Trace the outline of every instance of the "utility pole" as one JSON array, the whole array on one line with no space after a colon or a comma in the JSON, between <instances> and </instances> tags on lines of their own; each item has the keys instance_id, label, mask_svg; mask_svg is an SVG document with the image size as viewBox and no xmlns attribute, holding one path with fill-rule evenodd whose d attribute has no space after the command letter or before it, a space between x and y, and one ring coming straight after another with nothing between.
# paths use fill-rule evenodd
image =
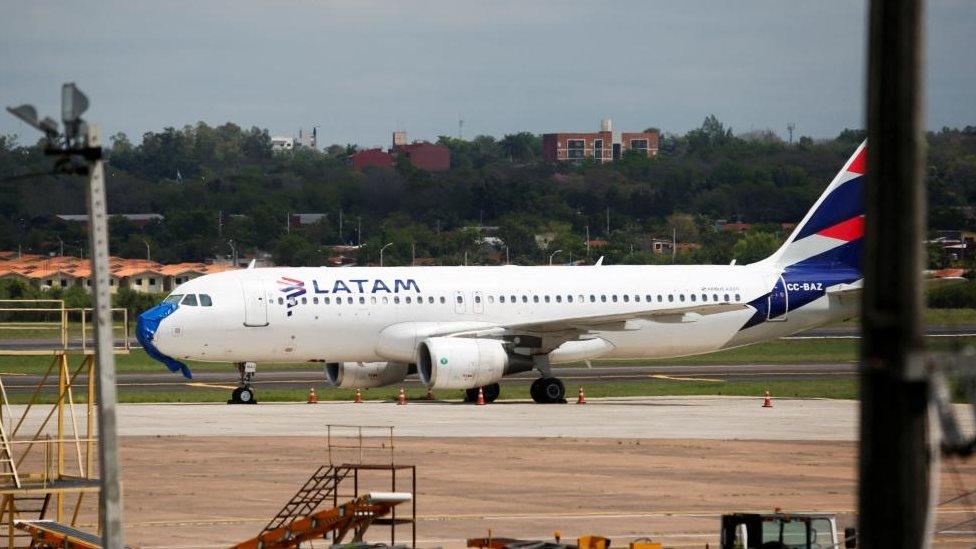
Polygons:
<instances>
[{"instance_id":1,"label":"utility pole","mask_svg":"<svg viewBox=\"0 0 976 549\"><path fill-rule=\"evenodd\" d=\"M361 238L361 233L362 227L361 220L361 216L357 216L357 246L361 246L362 243Z\"/></svg>"},{"instance_id":2,"label":"utility pole","mask_svg":"<svg viewBox=\"0 0 976 549\"><path fill-rule=\"evenodd\" d=\"M859 546L867 549L929 547L933 521L930 498L934 485L933 464L938 448L931 443L929 391L930 379L912 368L924 348L922 333L923 292L921 286L925 216L923 103L923 0L871 0L869 11L868 93L868 141L864 283L862 299L862 339L859 487Z\"/></svg>"},{"instance_id":3,"label":"utility pole","mask_svg":"<svg viewBox=\"0 0 976 549\"><path fill-rule=\"evenodd\" d=\"M609 205L606 209L606 232L608 239L610 235L610 208Z\"/></svg>"},{"instance_id":4,"label":"utility pole","mask_svg":"<svg viewBox=\"0 0 976 549\"><path fill-rule=\"evenodd\" d=\"M31 104L6 109L28 124L44 133L46 138L45 155L56 156L55 169L60 173L89 176L87 200L92 269L95 340L96 381L100 482L100 525L103 547L110 549L122 549L122 510L117 437L116 405L117 397L115 363L113 351L114 340L110 294L108 230L103 154L98 126L87 124L80 116L88 109L88 99L72 82L62 86L62 119L65 134L60 135L57 122L50 118L39 119L35 108Z\"/></svg>"},{"instance_id":5,"label":"utility pole","mask_svg":"<svg viewBox=\"0 0 976 549\"><path fill-rule=\"evenodd\" d=\"M796 126L795 122L788 122L787 125L788 134L789 138L789 143L792 144L793 142L794 131Z\"/></svg>"}]
</instances>

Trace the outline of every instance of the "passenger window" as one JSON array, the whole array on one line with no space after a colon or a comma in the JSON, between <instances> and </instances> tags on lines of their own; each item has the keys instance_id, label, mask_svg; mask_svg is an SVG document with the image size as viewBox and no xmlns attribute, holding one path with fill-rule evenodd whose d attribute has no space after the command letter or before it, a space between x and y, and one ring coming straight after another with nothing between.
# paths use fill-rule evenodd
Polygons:
<instances>
[{"instance_id":1,"label":"passenger window","mask_svg":"<svg viewBox=\"0 0 976 549\"><path fill-rule=\"evenodd\" d=\"M659 294L655 297L657 298L657 302L662 302L663 300L662 295Z\"/></svg>"},{"instance_id":2,"label":"passenger window","mask_svg":"<svg viewBox=\"0 0 976 549\"><path fill-rule=\"evenodd\" d=\"M524 295L522 297L522 302L524 303L528 303L528 296Z\"/></svg>"},{"instance_id":3,"label":"passenger window","mask_svg":"<svg viewBox=\"0 0 976 549\"><path fill-rule=\"evenodd\" d=\"M385 304L389 304L389 298L385 296L383 297L382 298L382 303Z\"/></svg>"},{"instance_id":4,"label":"passenger window","mask_svg":"<svg viewBox=\"0 0 976 549\"><path fill-rule=\"evenodd\" d=\"M617 302L618 300L618 298L616 294L612 295L612 300L613 302Z\"/></svg>"},{"instance_id":5,"label":"passenger window","mask_svg":"<svg viewBox=\"0 0 976 549\"><path fill-rule=\"evenodd\" d=\"M363 296L359 297L359 303L361 304L365 304L365 297L361 297Z\"/></svg>"},{"instance_id":6,"label":"passenger window","mask_svg":"<svg viewBox=\"0 0 976 549\"><path fill-rule=\"evenodd\" d=\"M323 301L324 304L330 304L331 302L331 301L330 297L323 297L322 301Z\"/></svg>"},{"instance_id":7,"label":"passenger window","mask_svg":"<svg viewBox=\"0 0 976 549\"><path fill-rule=\"evenodd\" d=\"M503 295L501 296L499 296L499 302L501 303L505 303L505 296Z\"/></svg>"},{"instance_id":8,"label":"passenger window","mask_svg":"<svg viewBox=\"0 0 976 549\"><path fill-rule=\"evenodd\" d=\"M377 300L375 296L372 296L370 299L370 301L372 305L376 305L377 304Z\"/></svg>"},{"instance_id":9,"label":"passenger window","mask_svg":"<svg viewBox=\"0 0 976 549\"><path fill-rule=\"evenodd\" d=\"M724 294L724 301L728 302L730 300L729 295L730 294Z\"/></svg>"},{"instance_id":10,"label":"passenger window","mask_svg":"<svg viewBox=\"0 0 976 549\"><path fill-rule=\"evenodd\" d=\"M446 300L444 296L440 296L440 302L441 304L445 304L446 302Z\"/></svg>"},{"instance_id":11,"label":"passenger window","mask_svg":"<svg viewBox=\"0 0 976 549\"><path fill-rule=\"evenodd\" d=\"M713 294L713 301L719 301L718 294Z\"/></svg>"},{"instance_id":12,"label":"passenger window","mask_svg":"<svg viewBox=\"0 0 976 549\"><path fill-rule=\"evenodd\" d=\"M573 297L572 295L568 295L567 297L567 301L570 303L574 302L573 301Z\"/></svg>"},{"instance_id":13,"label":"passenger window","mask_svg":"<svg viewBox=\"0 0 976 549\"><path fill-rule=\"evenodd\" d=\"M313 297L313 304L318 304L319 302L319 298L317 297ZM202 296L201 297L202 299Z\"/></svg>"},{"instance_id":14,"label":"passenger window","mask_svg":"<svg viewBox=\"0 0 976 549\"><path fill-rule=\"evenodd\" d=\"M674 301L674 297L673 294L669 294L668 296L668 300L669 302L673 302Z\"/></svg>"},{"instance_id":15,"label":"passenger window","mask_svg":"<svg viewBox=\"0 0 976 549\"><path fill-rule=\"evenodd\" d=\"M544 297L544 301L549 304L551 299L549 295L545 295Z\"/></svg>"},{"instance_id":16,"label":"passenger window","mask_svg":"<svg viewBox=\"0 0 976 549\"><path fill-rule=\"evenodd\" d=\"M625 302L629 302L629 295L625 294L623 296L623 301Z\"/></svg>"},{"instance_id":17,"label":"passenger window","mask_svg":"<svg viewBox=\"0 0 976 549\"><path fill-rule=\"evenodd\" d=\"M481 297L480 295L475 295L475 303L480 303L482 302Z\"/></svg>"},{"instance_id":18,"label":"passenger window","mask_svg":"<svg viewBox=\"0 0 976 549\"><path fill-rule=\"evenodd\" d=\"M641 300L641 296L636 294L635 293L634 300L636 302L640 302Z\"/></svg>"},{"instance_id":19,"label":"passenger window","mask_svg":"<svg viewBox=\"0 0 976 549\"><path fill-rule=\"evenodd\" d=\"M562 296L560 295L556 295L555 298L557 303L561 303L562 301Z\"/></svg>"},{"instance_id":20,"label":"passenger window","mask_svg":"<svg viewBox=\"0 0 976 549\"><path fill-rule=\"evenodd\" d=\"M278 298L278 303L279 305L283 305L284 303L284 299L281 297Z\"/></svg>"},{"instance_id":21,"label":"passenger window","mask_svg":"<svg viewBox=\"0 0 976 549\"><path fill-rule=\"evenodd\" d=\"M514 304L517 300L515 295L511 295L510 298L510 302Z\"/></svg>"},{"instance_id":22,"label":"passenger window","mask_svg":"<svg viewBox=\"0 0 976 549\"><path fill-rule=\"evenodd\" d=\"M702 294L702 300L703 302L707 302L708 301L708 297L707 294Z\"/></svg>"},{"instance_id":23,"label":"passenger window","mask_svg":"<svg viewBox=\"0 0 976 549\"><path fill-rule=\"evenodd\" d=\"M490 303L490 304L495 302L494 297L494 296L489 295L488 298L488 303Z\"/></svg>"},{"instance_id":24,"label":"passenger window","mask_svg":"<svg viewBox=\"0 0 976 549\"><path fill-rule=\"evenodd\" d=\"M433 304L434 302L434 298L433 296L429 296L428 298L428 302L429 304Z\"/></svg>"},{"instance_id":25,"label":"passenger window","mask_svg":"<svg viewBox=\"0 0 976 549\"><path fill-rule=\"evenodd\" d=\"M458 295L456 298L456 302L459 304L463 303L463 299L462 296Z\"/></svg>"},{"instance_id":26,"label":"passenger window","mask_svg":"<svg viewBox=\"0 0 976 549\"><path fill-rule=\"evenodd\" d=\"M405 302L406 304L410 304L412 301L410 296L406 296L405 298Z\"/></svg>"},{"instance_id":27,"label":"passenger window","mask_svg":"<svg viewBox=\"0 0 976 549\"><path fill-rule=\"evenodd\" d=\"M585 301L585 297L583 294L579 294L578 297L578 302L580 303L584 303Z\"/></svg>"},{"instance_id":28,"label":"passenger window","mask_svg":"<svg viewBox=\"0 0 976 549\"><path fill-rule=\"evenodd\" d=\"M606 295L601 295L600 298L601 302L606 302L607 300L607 299Z\"/></svg>"},{"instance_id":29,"label":"passenger window","mask_svg":"<svg viewBox=\"0 0 976 549\"><path fill-rule=\"evenodd\" d=\"M595 295L591 294L589 297L589 301L591 302L595 302Z\"/></svg>"},{"instance_id":30,"label":"passenger window","mask_svg":"<svg viewBox=\"0 0 976 549\"><path fill-rule=\"evenodd\" d=\"M679 301L683 302L685 301L685 297L684 294L679 294Z\"/></svg>"},{"instance_id":31,"label":"passenger window","mask_svg":"<svg viewBox=\"0 0 976 549\"><path fill-rule=\"evenodd\" d=\"M353 304L353 299L352 297L348 297L347 299L347 303L349 304Z\"/></svg>"},{"instance_id":32,"label":"passenger window","mask_svg":"<svg viewBox=\"0 0 976 549\"><path fill-rule=\"evenodd\" d=\"M738 294L735 294L735 301L740 301L740 294L736 293Z\"/></svg>"},{"instance_id":33,"label":"passenger window","mask_svg":"<svg viewBox=\"0 0 976 549\"><path fill-rule=\"evenodd\" d=\"M182 305L193 306L198 306L197 298L195 294L186 294L182 301Z\"/></svg>"},{"instance_id":34,"label":"passenger window","mask_svg":"<svg viewBox=\"0 0 976 549\"><path fill-rule=\"evenodd\" d=\"M400 303L400 299L399 296L395 296L393 299L393 301L395 304L399 304Z\"/></svg>"},{"instance_id":35,"label":"passenger window","mask_svg":"<svg viewBox=\"0 0 976 549\"><path fill-rule=\"evenodd\" d=\"M696 294L690 294L690 300L693 302L697 301L696 300Z\"/></svg>"},{"instance_id":36,"label":"passenger window","mask_svg":"<svg viewBox=\"0 0 976 549\"><path fill-rule=\"evenodd\" d=\"M539 303L539 299L538 295L533 295L533 302L538 303Z\"/></svg>"},{"instance_id":37,"label":"passenger window","mask_svg":"<svg viewBox=\"0 0 976 549\"><path fill-rule=\"evenodd\" d=\"M307 304L307 299L306 297L302 297L301 299L301 303L303 304Z\"/></svg>"}]
</instances>

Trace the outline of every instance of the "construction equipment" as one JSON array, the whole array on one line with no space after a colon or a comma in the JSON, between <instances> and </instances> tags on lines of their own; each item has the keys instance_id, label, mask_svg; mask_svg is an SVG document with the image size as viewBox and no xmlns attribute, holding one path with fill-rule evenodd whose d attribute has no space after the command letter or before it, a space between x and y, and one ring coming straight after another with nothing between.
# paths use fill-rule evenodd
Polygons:
<instances>
[{"instance_id":1,"label":"construction equipment","mask_svg":"<svg viewBox=\"0 0 976 549\"><path fill-rule=\"evenodd\" d=\"M352 532L352 543L362 542L365 533L371 524L379 518L389 514L396 505L412 500L412 494L397 492L375 492L359 497L339 506L316 512L273 529L264 531L256 537L233 546L237 549L267 549L299 547L303 543L329 535L333 544L341 543L346 536Z\"/></svg>"},{"instance_id":2,"label":"construction equipment","mask_svg":"<svg viewBox=\"0 0 976 549\"><path fill-rule=\"evenodd\" d=\"M811 549L843 546L847 548L856 548L856 533L854 528L846 528L842 538L838 533L835 515L820 513L783 513L778 511L770 514L748 513L739 513L722 515L719 549Z\"/></svg>"}]
</instances>

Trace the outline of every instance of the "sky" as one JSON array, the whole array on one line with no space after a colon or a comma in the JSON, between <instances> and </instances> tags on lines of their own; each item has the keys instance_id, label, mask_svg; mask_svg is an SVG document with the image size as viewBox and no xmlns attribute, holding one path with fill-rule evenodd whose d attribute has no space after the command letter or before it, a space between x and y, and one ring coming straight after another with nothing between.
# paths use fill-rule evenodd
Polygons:
<instances>
[{"instance_id":1,"label":"sky","mask_svg":"<svg viewBox=\"0 0 976 549\"><path fill-rule=\"evenodd\" d=\"M712 112L737 133L770 128L785 137L787 123L795 123L797 136L832 137L847 127L863 127L867 8L864 0L615 1L436 0L375 2L370 0L208 1L36 1L4 2L0 22L0 105L34 103L42 114L58 118L61 83L73 80L90 97L91 107L85 118L101 125L104 136L124 131L136 143L144 132L204 122L268 128L273 135L297 135L299 128L319 127L319 144L388 145L392 130L406 130L410 139L435 139L439 135L458 135L461 119L463 136L598 130L601 118L611 117L618 131L639 131L651 126L679 134L697 126ZM928 127L976 125L976 3L969 0L932 0L926 13L926 122ZM22 142L32 142L40 135L7 113L0 113L0 133L19 135Z\"/></svg>"}]
</instances>

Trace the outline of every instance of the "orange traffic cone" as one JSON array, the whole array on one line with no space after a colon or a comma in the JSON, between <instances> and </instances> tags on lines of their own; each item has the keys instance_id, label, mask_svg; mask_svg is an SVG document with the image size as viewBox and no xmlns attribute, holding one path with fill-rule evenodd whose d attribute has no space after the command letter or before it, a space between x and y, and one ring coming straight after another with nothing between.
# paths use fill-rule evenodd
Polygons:
<instances>
[{"instance_id":1,"label":"orange traffic cone","mask_svg":"<svg viewBox=\"0 0 976 549\"><path fill-rule=\"evenodd\" d=\"M582 386L579 387L579 388L577 404L581 405L586 403L584 391Z\"/></svg>"},{"instance_id":2,"label":"orange traffic cone","mask_svg":"<svg viewBox=\"0 0 976 549\"><path fill-rule=\"evenodd\" d=\"M354 403L363 403L362 393L361 392L359 388L356 388L355 394Z\"/></svg>"},{"instance_id":3,"label":"orange traffic cone","mask_svg":"<svg viewBox=\"0 0 976 549\"><path fill-rule=\"evenodd\" d=\"M773 406L771 395L769 390L766 390L764 396L764 400L762 406L762 407L767 408L772 408Z\"/></svg>"},{"instance_id":4,"label":"orange traffic cone","mask_svg":"<svg viewBox=\"0 0 976 549\"><path fill-rule=\"evenodd\" d=\"M397 399L397 405L407 405L407 401L404 390L401 386Z\"/></svg>"},{"instance_id":5,"label":"orange traffic cone","mask_svg":"<svg viewBox=\"0 0 976 549\"><path fill-rule=\"evenodd\" d=\"M318 402L314 387L310 389L309 395L308 397L307 404L315 404Z\"/></svg>"},{"instance_id":6,"label":"orange traffic cone","mask_svg":"<svg viewBox=\"0 0 976 549\"><path fill-rule=\"evenodd\" d=\"M476 404L477 405L485 405L486 403L484 398L483 389L479 386Z\"/></svg>"}]
</instances>

